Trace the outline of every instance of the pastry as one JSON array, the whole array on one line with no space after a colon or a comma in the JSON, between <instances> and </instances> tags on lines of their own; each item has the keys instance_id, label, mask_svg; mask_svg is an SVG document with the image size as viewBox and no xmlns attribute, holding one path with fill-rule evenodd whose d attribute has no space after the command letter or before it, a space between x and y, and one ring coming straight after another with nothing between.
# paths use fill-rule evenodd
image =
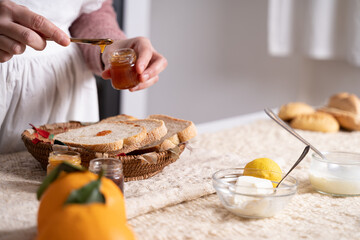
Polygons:
<instances>
[{"instance_id":1,"label":"pastry","mask_svg":"<svg viewBox=\"0 0 360 240\"><path fill-rule=\"evenodd\" d=\"M308 114L313 113L315 112L314 108L307 104L300 102L292 102L281 106L278 115L282 120L287 121L291 120L297 116L303 114Z\"/></svg>"},{"instance_id":2,"label":"pastry","mask_svg":"<svg viewBox=\"0 0 360 240\"><path fill-rule=\"evenodd\" d=\"M334 108L348 112L352 113L357 115L360 114L360 101L358 97L356 95L344 92L333 95L333 96L330 97L328 104L329 109L330 108Z\"/></svg>"},{"instance_id":3,"label":"pastry","mask_svg":"<svg viewBox=\"0 0 360 240\"><path fill-rule=\"evenodd\" d=\"M337 120L331 115L327 113L321 112L313 112L315 113L308 114L304 114L296 116L290 123L290 126L297 129L307 130L311 131L330 132L336 132L340 129L339 124Z\"/></svg>"},{"instance_id":4,"label":"pastry","mask_svg":"<svg viewBox=\"0 0 360 240\"><path fill-rule=\"evenodd\" d=\"M324 107L317 110L323 112L330 114L336 118L342 128L349 130L354 130L359 131L360 129L360 115L357 115L353 113L342 110L341 110L334 108Z\"/></svg>"},{"instance_id":5,"label":"pastry","mask_svg":"<svg viewBox=\"0 0 360 240\"><path fill-rule=\"evenodd\" d=\"M323 112L330 114L336 118L340 125L342 127L348 130L360 130L360 102L359 98L355 95L344 92L333 95L330 99L327 106L321 108L317 110Z\"/></svg>"}]
</instances>

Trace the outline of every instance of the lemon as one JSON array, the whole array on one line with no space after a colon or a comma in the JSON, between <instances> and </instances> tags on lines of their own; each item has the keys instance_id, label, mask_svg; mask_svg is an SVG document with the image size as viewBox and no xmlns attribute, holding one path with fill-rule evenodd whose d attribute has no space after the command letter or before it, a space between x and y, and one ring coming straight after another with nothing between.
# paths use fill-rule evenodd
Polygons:
<instances>
[{"instance_id":1,"label":"lemon","mask_svg":"<svg viewBox=\"0 0 360 240\"><path fill-rule=\"evenodd\" d=\"M258 158L246 164L243 174L245 176L251 176L259 178L267 179L277 183L272 183L275 188L277 184L280 181L282 177L282 173L281 169L278 164L274 161L268 158Z\"/></svg>"}]
</instances>

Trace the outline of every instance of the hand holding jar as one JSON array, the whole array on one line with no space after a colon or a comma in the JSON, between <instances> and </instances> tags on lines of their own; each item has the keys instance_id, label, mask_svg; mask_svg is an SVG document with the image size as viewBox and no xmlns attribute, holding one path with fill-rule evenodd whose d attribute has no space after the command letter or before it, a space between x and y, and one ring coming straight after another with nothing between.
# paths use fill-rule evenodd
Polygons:
<instances>
[{"instance_id":1,"label":"hand holding jar","mask_svg":"<svg viewBox=\"0 0 360 240\"><path fill-rule=\"evenodd\" d=\"M102 74L103 79L112 79L113 87L119 89L128 89L131 91L135 91L147 88L151 86L157 82L159 78L158 74L165 69L167 65L167 60L153 48L152 44L147 38L141 37L122 40L117 40L111 45L107 46L102 56L102 60L105 65L105 70ZM124 60L125 53L129 54L126 58L128 61L127 66L120 62ZM128 69L128 75L124 78L124 73L125 69ZM134 56L129 48L135 51ZM131 83L135 78L135 83L131 84ZM120 49L126 49L125 52ZM114 61L114 65L110 63Z\"/></svg>"}]
</instances>

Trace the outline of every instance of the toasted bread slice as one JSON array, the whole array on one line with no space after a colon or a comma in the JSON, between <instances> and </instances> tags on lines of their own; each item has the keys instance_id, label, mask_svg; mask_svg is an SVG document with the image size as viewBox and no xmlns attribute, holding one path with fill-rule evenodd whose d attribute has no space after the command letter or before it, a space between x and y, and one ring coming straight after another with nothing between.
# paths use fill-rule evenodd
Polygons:
<instances>
[{"instance_id":1,"label":"toasted bread slice","mask_svg":"<svg viewBox=\"0 0 360 240\"><path fill-rule=\"evenodd\" d=\"M147 132L147 136L144 141L144 145L147 145L159 140L167 134L167 129L165 125L164 121L155 119L140 119L138 120L131 120L131 124L132 123L145 127L145 128Z\"/></svg>"},{"instance_id":2,"label":"toasted bread slice","mask_svg":"<svg viewBox=\"0 0 360 240\"><path fill-rule=\"evenodd\" d=\"M156 119L161 120L164 122L167 129L167 134L159 140L152 143L138 150L137 153L141 153L155 151L162 151L167 150L174 147L183 142L185 142L191 139L197 135L197 131L195 125L190 121L179 119L164 115L150 115L148 119Z\"/></svg>"},{"instance_id":3,"label":"toasted bread slice","mask_svg":"<svg viewBox=\"0 0 360 240\"><path fill-rule=\"evenodd\" d=\"M162 120L152 119L137 119L134 117L127 115L123 114L107 118L101 121L102 122L111 122L126 121L145 127L145 128L147 132L147 136L142 142L140 147L151 143L159 140L164 136L166 135L167 131L165 124Z\"/></svg>"},{"instance_id":4,"label":"toasted bread slice","mask_svg":"<svg viewBox=\"0 0 360 240\"><path fill-rule=\"evenodd\" d=\"M146 131L145 127L137 125L133 123L125 122L117 122L115 123L99 123L84 127L70 130L66 132L55 135L54 139L56 139L64 143L69 146L86 148L86 149L94 151L103 153L108 152L121 152L126 153L134 150L139 147L144 145L143 141L146 137Z\"/></svg>"},{"instance_id":5,"label":"toasted bread slice","mask_svg":"<svg viewBox=\"0 0 360 240\"><path fill-rule=\"evenodd\" d=\"M129 115L123 114L119 114L121 115L118 115L106 118L100 121L101 122L113 122L124 121L137 120L137 118Z\"/></svg>"}]
</instances>

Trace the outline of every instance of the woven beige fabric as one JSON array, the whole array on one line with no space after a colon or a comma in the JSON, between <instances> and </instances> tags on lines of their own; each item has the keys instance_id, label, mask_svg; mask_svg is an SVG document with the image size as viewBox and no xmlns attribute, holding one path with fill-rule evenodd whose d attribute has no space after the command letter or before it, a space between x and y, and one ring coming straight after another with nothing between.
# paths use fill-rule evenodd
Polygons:
<instances>
[{"instance_id":1,"label":"woven beige fabric","mask_svg":"<svg viewBox=\"0 0 360 240\"><path fill-rule=\"evenodd\" d=\"M251 124L214 133L200 135L191 142L192 151L186 150L178 161L165 168L163 172L149 179L125 183L125 193L129 222L140 239L360 239L360 197L335 198L319 194L313 191L308 180L307 172L310 161L310 155L290 174L300 180L298 193L283 212L271 218L255 220L242 219L230 213L222 207L212 187L211 176L218 169L230 167L240 167L254 158L267 157L274 159L285 172L289 168L302 152L304 145L284 130L268 119ZM0 239L32 239L36 233L36 215L38 204L35 198L35 191L45 174L38 163L27 152L0 156L1 167L0 172ZM360 152L360 132L341 132L332 134L299 131L305 138L322 150L339 150Z\"/></svg>"},{"instance_id":2,"label":"woven beige fabric","mask_svg":"<svg viewBox=\"0 0 360 240\"><path fill-rule=\"evenodd\" d=\"M191 152L187 150L182 154L180 159L166 168L163 172L149 179L140 181L126 182L125 187L126 204L127 214L129 219L164 207L195 199L208 194L214 193L211 181L211 174L220 168L218 163L219 159L228 159L228 167L232 166L231 161L237 161L237 156L229 154L225 155L215 152L207 151L200 149L196 149ZM21 238L26 239L32 234L33 237L36 233L36 216L39 202L35 199L35 193L41 181L45 177L45 173L41 168L40 164L27 152L13 154L0 156L0 160L3 167L0 171L0 179L4 184L0 184L0 207L2 209L0 216L7 220L0 223L0 233L7 239L16 239L20 238L19 234L25 234Z\"/></svg>"},{"instance_id":3,"label":"woven beige fabric","mask_svg":"<svg viewBox=\"0 0 360 240\"><path fill-rule=\"evenodd\" d=\"M272 218L258 219L245 219L235 216L222 207L218 197L214 194L202 197L195 200L162 209L140 216L129 221L132 226L142 239L290 239L360 239L360 197L335 198L317 193L313 190L308 179L308 170L310 162L310 153L297 168L290 174L299 180L298 194L291 201L284 211ZM214 133L200 135L192 144L193 148L215 150L219 152L235 154L239 156L239 165L259 157L268 157L278 162L283 171L287 171L296 160L305 146L301 142L270 120L263 120L252 124ZM297 131L306 139L323 151L332 150L360 152L360 132L323 133L304 131ZM219 166L224 161L219 159Z\"/></svg>"}]
</instances>

